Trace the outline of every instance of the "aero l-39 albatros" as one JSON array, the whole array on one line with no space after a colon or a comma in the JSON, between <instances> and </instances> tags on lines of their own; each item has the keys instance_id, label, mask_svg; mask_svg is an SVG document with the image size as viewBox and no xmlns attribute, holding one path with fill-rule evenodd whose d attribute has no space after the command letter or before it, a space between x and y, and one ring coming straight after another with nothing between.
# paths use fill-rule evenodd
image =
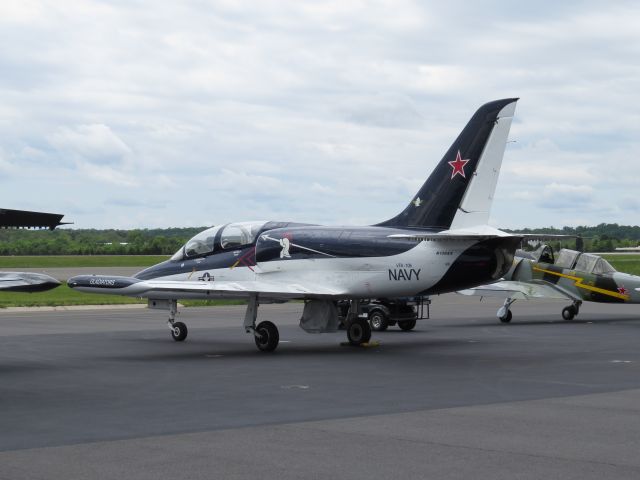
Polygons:
<instances>
[{"instance_id":1,"label":"aero l-39 albatros","mask_svg":"<svg viewBox=\"0 0 640 480\"><path fill-rule=\"evenodd\" d=\"M512 264L515 251L522 238L488 227L487 222L517 99L504 99L488 103L479 108L407 207L395 217L373 226L331 227L298 223L269 221L233 223L210 228L193 237L170 259L140 272L133 277L103 276L77 276L68 280L68 285L76 290L149 298L149 307L168 309L171 334L177 342L186 339L188 329L184 323L175 321L178 299L247 298L248 304L244 320L244 329L252 334L260 351L273 351L279 343L278 328L270 321L256 322L259 303L296 299L306 300L300 326L309 333L332 332L338 328L337 299L351 299L351 306L347 320L347 335L350 343L356 345L368 342L371 334L369 324L358 316L360 298L423 296L455 291L495 281L503 276Z\"/></svg>"}]
</instances>

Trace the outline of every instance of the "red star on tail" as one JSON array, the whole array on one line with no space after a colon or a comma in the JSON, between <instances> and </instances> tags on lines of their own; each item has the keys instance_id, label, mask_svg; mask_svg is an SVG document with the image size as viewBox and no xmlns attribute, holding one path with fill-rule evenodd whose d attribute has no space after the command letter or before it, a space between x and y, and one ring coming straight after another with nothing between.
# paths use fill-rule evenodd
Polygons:
<instances>
[{"instance_id":1,"label":"red star on tail","mask_svg":"<svg viewBox=\"0 0 640 480\"><path fill-rule=\"evenodd\" d=\"M459 149L455 160L447 163L452 167L451 179L453 179L456 175L460 175L464 178L466 178L464 168L466 164L471 160L467 159L462 159Z\"/></svg>"}]
</instances>

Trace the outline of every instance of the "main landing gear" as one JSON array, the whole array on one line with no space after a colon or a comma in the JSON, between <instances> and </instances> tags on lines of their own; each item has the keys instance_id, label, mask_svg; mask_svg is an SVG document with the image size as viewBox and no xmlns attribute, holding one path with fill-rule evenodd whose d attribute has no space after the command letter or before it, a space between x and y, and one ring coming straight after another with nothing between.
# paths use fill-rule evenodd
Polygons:
<instances>
[{"instance_id":1,"label":"main landing gear","mask_svg":"<svg viewBox=\"0 0 640 480\"><path fill-rule=\"evenodd\" d=\"M246 332L253 335L256 346L261 352L274 352L279 344L279 331L275 324L269 321L263 321L256 324L259 303L257 293L249 297L243 325ZM346 323L347 337L350 344L356 346L367 344L370 340L372 331L368 320L360 317L360 302L356 300L351 300ZM177 300L151 300L149 304L151 308L161 308L165 310L168 306L169 314L168 326L172 337L175 341L184 341L188 334L187 326L182 322L175 321L177 313ZM326 329L323 331L335 331L335 329Z\"/></svg>"},{"instance_id":2,"label":"main landing gear","mask_svg":"<svg viewBox=\"0 0 640 480\"><path fill-rule=\"evenodd\" d=\"M498 310L497 315L499 319L502 323L507 323L511 322L513 316L510 307L515 301L515 299L507 298L504 303L502 307Z\"/></svg>"},{"instance_id":3,"label":"main landing gear","mask_svg":"<svg viewBox=\"0 0 640 480\"><path fill-rule=\"evenodd\" d=\"M504 303L502 307L498 310L497 315L502 323L507 323L511 322L512 318L512 313L510 307L515 301L515 299L507 298ZM562 311L562 319L569 321L579 314L579 310L582 303L583 302L579 300L575 300L570 306L565 307Z\"/></svg>"},{"instance_id":4,"label":"main landing gear","mask_svg":"<svg viewBox=\"0 0 640 480\"><path fill-rule=\"evenodd\" d=\"M574 301L572 305L565 307L562 311L562 318L565 320L569 321L579 314L579 310L582 303L581 301L577 300L575 301Z\"/></svg>"},{"instance_id":5,"label":"main landing gear","mask_svg":"<svg viewBox=\"0 0 640 480\"><path fill-rule=\"evenodd\" d=\"M271 352L275 350L279 343L279 332L275 324L269 321L262 321L256 327L257 312L259 304L257 295L250 295L244 321L244 327L246 332L254 335L255 344L260 351L267 352Z\"/></svg>"},{"instance_id":6,"label":"main landing gear","mask_svg":"<svg viewBox=\"0 0 640 480\"><path fill-rule=\"evenodd\" d=\"M347 337L350 344L354 346L357 346L368 343L371 337L372 330L368 320L360 317L360 307L361 305L359 300L351 300L349 310L347 314L346 325Z\"/></svg>"}]
</instances>

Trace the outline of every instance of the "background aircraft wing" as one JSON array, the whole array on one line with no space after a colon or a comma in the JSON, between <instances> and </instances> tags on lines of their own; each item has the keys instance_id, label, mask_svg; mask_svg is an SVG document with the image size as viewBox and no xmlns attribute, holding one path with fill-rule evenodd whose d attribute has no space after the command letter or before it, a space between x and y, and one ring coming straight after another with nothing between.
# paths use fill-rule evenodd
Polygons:
<instances>
[{"instance_id":1,"label":"background aircraft wing","mask_svg":"<svg viewBox=\"0 0 640 480\"><path fill-rule=\"evenodd\" d=\"M570 300L575 300L575 298L567 292L550 284L544 283L536 283L512 281L498 281L498 282L469 289L458 291L457 293L465 295L472 295L490 297L509 298L523 300L539 298Z\"/></svg>"},{"instance_id":2,"label":"background aircraft wing","mask_svg":"<svg viewBox=\"0 0 640 480\"><path fill-rule=\"evenodd\" d=\"M48 228L52 230L61 225L68 224L61 221L64 215L40 212L5 209L0 209L0 228Z\"/></svg>"},{"instance_id":3,"label":"background aircraft wing","mask_svg":"<svg viewBox=\"0 0 640 480\"><path fill-rule=\"evenodd\" d=\"M17 272L0 272L0 291L38 292L52 289L60 285L59 281L45 274Z\"/></svg>"}]
</instances>

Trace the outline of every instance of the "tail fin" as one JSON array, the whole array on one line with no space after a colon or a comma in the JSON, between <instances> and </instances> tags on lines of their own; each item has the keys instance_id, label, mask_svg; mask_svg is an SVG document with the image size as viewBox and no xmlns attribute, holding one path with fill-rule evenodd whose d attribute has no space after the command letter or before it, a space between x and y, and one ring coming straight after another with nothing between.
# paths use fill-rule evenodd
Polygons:
<instances>
[{"instance_id":1,"label":"tail fin","mask_svg":"<svg viewBox=\"0 0 640 480\"><path fill-rule=\"evenodd\" d=\"M468 227L487 223L505 148L508 134L517 98L491 101L479 108L446 153L409 205L398 216L377 225L384 226L410 228L424 228L429 227L443 229Z\"/></svg>"}]
</instances>

